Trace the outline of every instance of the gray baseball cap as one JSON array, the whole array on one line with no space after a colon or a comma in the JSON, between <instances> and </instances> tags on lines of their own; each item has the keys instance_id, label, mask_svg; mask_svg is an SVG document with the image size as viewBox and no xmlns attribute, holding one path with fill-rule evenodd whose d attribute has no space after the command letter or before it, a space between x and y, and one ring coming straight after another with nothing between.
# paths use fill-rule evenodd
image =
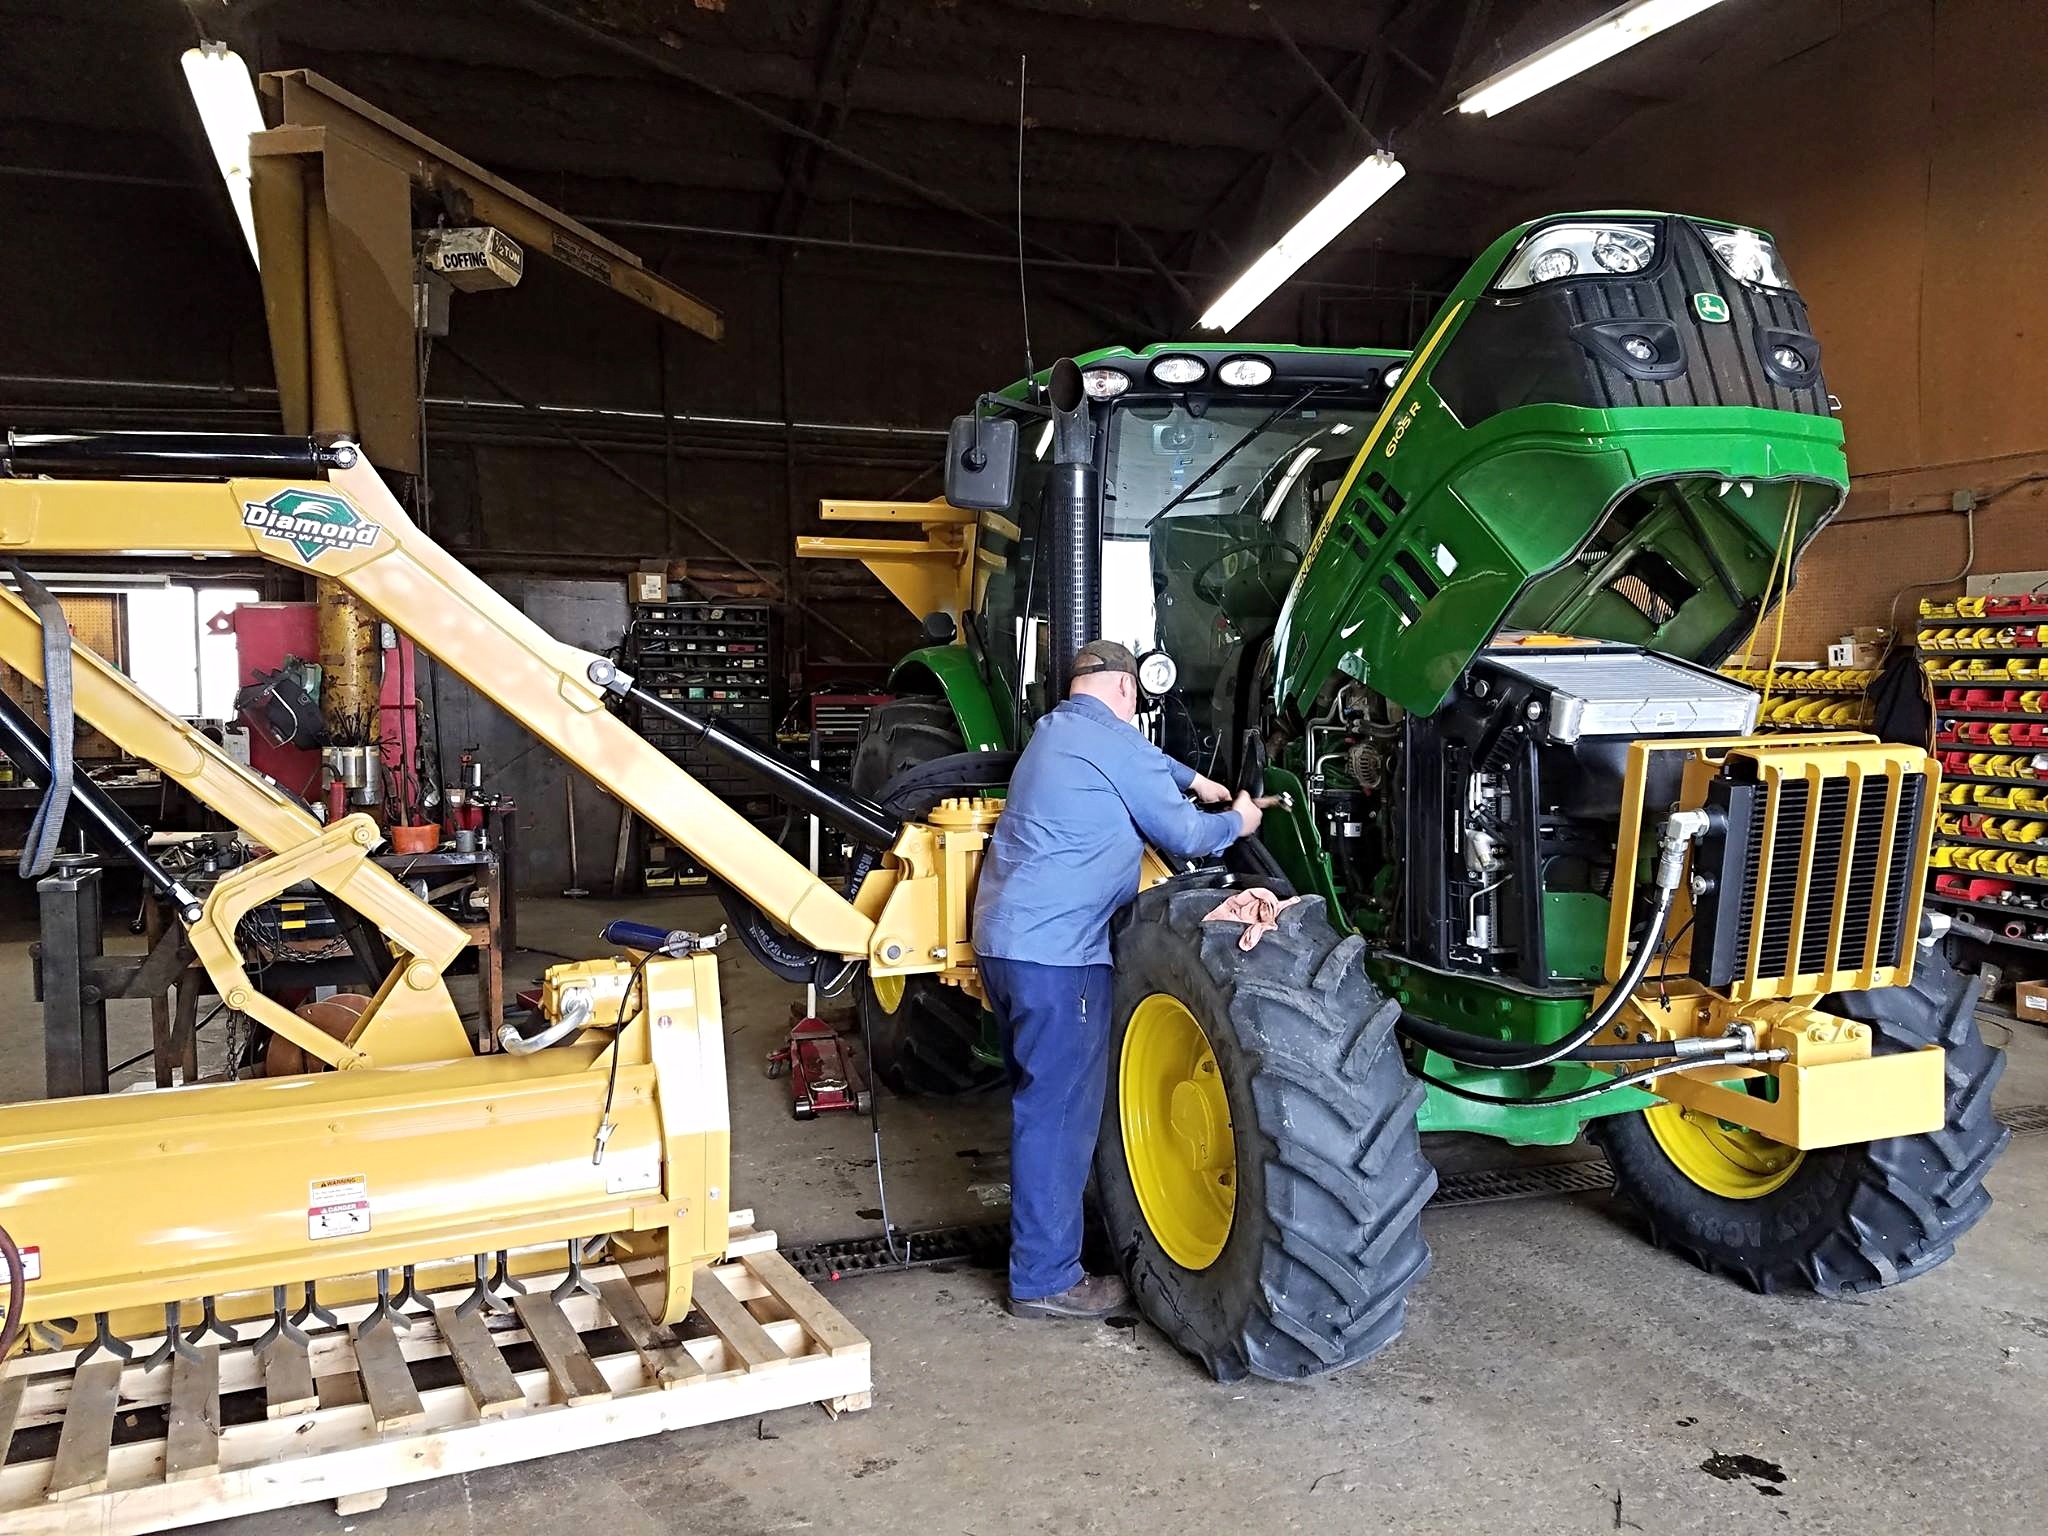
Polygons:
<instances>
[{"instance_id":1,"label":"gray baseball cap","mask_svg":"<svg viewBox=\"0 0 2048 1536\"><path fill-rule=\"evenodd\" d=\"M1137 659L1128 647L1113 641L1098 639L1084 644L1076 653L1071 672L1073 678L1105 672L1123 672L1136 680L1138 675Z\"/></svg>"}]
</instances>

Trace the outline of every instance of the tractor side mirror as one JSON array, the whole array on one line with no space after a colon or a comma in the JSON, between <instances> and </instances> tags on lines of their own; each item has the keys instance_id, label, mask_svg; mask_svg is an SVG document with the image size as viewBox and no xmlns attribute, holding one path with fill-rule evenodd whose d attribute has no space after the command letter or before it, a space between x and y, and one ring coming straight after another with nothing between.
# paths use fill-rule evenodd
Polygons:
<instances>
[{"instance_id":1,"label":"tractor side mirror","mask_svg":"<svg viewBox=\"0 0 2048 1536\"><path fill-rule=\"evenodd\" d=\"M949 433L945 479L945 498L953 506L974 511L1004 511L1012 504L1016 474L1018 439L1016 419L969 414L954 418Z\"/></svg>"}]
</instances>

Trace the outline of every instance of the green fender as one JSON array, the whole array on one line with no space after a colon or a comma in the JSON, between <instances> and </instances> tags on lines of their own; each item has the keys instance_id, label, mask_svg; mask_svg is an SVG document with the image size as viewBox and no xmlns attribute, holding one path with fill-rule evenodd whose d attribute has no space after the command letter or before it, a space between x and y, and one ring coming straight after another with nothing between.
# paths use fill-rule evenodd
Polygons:
<instances>
[{"instance_id":1,"label":"green fender","mask_svg":"<svg viewBox=\"0 0 2048 1536\"><path fill-rule=\"evenodd\" d=\"M1005 723L988 682L971 651L962 643L913 650L900 660L890 676L890 687L900 693L939 693L951 707L968 750L1002 750L1010 745Z\"/></svg>"}]
</instances>

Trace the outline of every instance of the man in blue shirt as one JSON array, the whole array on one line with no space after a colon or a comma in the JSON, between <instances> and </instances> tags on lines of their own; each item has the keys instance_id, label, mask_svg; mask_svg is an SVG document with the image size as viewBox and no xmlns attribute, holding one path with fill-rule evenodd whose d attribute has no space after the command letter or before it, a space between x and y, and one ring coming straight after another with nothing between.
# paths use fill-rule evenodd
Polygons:
<instances>
[{"instance_id":1,"label":"man in blue shirt","mask_svg":"<svg viewBox=\"0 0 2048 1536\"><path fill-rule=\"evenodd\" d=\"M1258 829L1262 811L1246 793L1237 795L1164 754L1132 726L1138 702L1137 663L1127 647L1098 639L1077 653L1068 699L1039 722L1017 766L980 874L973 932L979 970L991 1007L1003 1025L1013 1087L1012 1228L1008 1309L1019 1317L1100 1318L1129 1299L1119 1277L1087 1277L1081 1268L1082 1198L1102 1114L1112 998L1109 921L1136 893L1145 842L1178 859L1211 856ZM1183 797L1189 792L1205 804L1231 803L1227 811L1206 813Z\"/></svg>"}]
</instances>

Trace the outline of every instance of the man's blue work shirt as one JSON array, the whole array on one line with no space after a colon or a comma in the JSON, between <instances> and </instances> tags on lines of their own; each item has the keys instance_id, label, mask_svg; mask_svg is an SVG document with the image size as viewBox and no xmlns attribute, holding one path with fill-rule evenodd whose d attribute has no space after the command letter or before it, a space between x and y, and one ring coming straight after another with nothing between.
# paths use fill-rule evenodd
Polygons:
<instances>
[{"instance_id":1,"label":"man's blue work shirt","mask_svg":"<svg viewBox=\"0 0 2048 1536\"><path fill-rule=\"evenodd\" d=\"M1080 966L1110 963L1109 920L1136 893L1143 845L1148 841L1172 857L1193 858L1219 853L1242 833L1242 819L1233 811L1205 812L1183 797L1196 773L1170 758L1098 699L1085 695L1067 699L1039 722L1015 772L979 877L973 940L977 954L1049 965Z\"/></svg>"}]
</instances>

